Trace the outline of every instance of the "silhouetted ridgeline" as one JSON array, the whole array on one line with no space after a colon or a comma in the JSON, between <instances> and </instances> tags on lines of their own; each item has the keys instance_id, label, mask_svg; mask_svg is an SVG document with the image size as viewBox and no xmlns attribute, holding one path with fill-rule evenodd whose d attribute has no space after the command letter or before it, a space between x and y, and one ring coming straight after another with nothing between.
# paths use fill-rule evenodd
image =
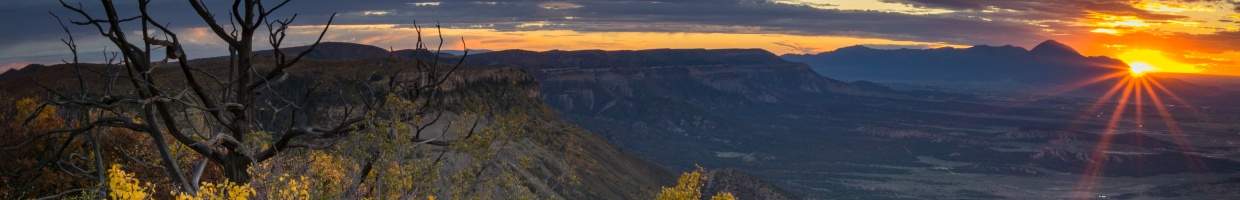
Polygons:
<instances>
[{"instance_id":1,"label":"silhouetted ridgeline","mask_svg":"<svg viewBox=\"0 0 1240 200\"><path fill-rule=\"evenodd\" d=\"M476 65L489 66L502 65L535 68L575 67L586 68L614 68L666 66L709 65L751 65L774 64L789 64L776 55L760 49L652 49L650 50L626 50L612 51L594 50L562 51L558 50L539 52L523 50L507 50L484 53L470 58L469 62Z\"/></svg>"},{"instance_id":2,"label":"silhouetted ridgeline","mask_svg":"<svg viewBox=\"0 0 1240 200\"><path fill-rule=\"evenodd\" d=\"M1099 56L1091 57L1083 56L1069 46L1049 39L1030 50L1013 46L988 46L984 45L961 49L947 47L932 49L876 49L863 46L853 46L817 54L801 55L791 54L782 56L787 60L809 63L817 72L846 80L866 80L879 82L931 86L954 89L976 89L1017 93L1033 92L1038 93L1056 92L1060 88L1115 73L1127 73L1127 64L1111 58ZM1080 89L1084 95L1106 90L1122 76ZM1165 84L1185 87L1185 94L1209 89L1172 79L1165 79Z\"/></svg>"},{"instance_id":3,"label":"silhouetted ridgeline","mask_svg":"<svg viewBox=\"0 0 1240 200\"><path fill-rule=\"evenodd\" d=\"M821 73L844 79L855 80L923 82L1012 82L1021 84L1036 85L1054 84L1113 73L1128 68L1123 62L1105 57L1085 57L1063 44L1053 41L1047 41L1030 50L1012 46L977 46L961 49L947 47L934 49L900 49L888 50L857 46L841 48L833 51L810 55L784 55L785 59L808 63Z\"/></svg>"}]
</instances>

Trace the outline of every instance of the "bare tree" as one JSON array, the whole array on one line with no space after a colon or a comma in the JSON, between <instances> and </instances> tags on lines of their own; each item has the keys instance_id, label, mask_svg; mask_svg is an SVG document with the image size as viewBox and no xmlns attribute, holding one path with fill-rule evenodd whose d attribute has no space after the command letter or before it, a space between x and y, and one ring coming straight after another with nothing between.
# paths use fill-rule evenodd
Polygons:
<instances>
[{"instance_id":1,"label":"bare tree","mask_svg":"<svg viewBox=\"0 0 1240 200\"><path fill-rule=\"evenodd\" d=\"M218 24L214 16L200 0L189 0L195 11L209 27L229 46L232 56L227 80L218 81L213 85L198 78L202 75L215 76L190 64L177 34L147 12L151 0L139 0L136 15L122 17L111 0L101 0L100 4L104 14L97 17L80 4L72 4L61 1L62 6L81 17L72 23L93 27L119 50L132 95L104 95L92 97L84 96L51 102L56 104L84 106L116 113L135 113L141 121L119 115L90 120L77 127L61 131L77 135L99 127L117 127L150 134L163 166L170 179L181 189L192 194L203 165L199 164L194 174L185 174L171 153L164 137L168 136L207 160L218 165L228 179L235 182L249 182L250 176L246 170L253 164L272 158L288 147L290 140L303 135L328 136L341 135L358 129L355 125L360 119L360 115L346 116L332 124L309 124L304 126L283 128L276 133L280 139L274 145L260 150L246 146L247 135L271 131L260 130L255 116L268 111L259 104L260 88L279 82L271 79L286 75L286 70L295 65L320 42L334 19L334 13L310 48L293 56L286 56L280 47L286 31L295 18L276 19L271 15L290 1L286 0L270 5L261 0L233 0L231 20L235 26L229 32ZM263 73L257 68L253 50L254 35L265 27L271 36L269 43L275 53L276 65ZM157 64L151 62L152 46L167 48L164 56L176 58L182 77L167 77L155 72ZM209 119L211 129L199 136L185 131L193 129L184 123L184 109L192 109ZM131 39L125 24L135 24L139 27L140 39ZM188 90L169 91L179 85L187 86ZM166 40L155 39L155 33L164 36ZM211 92L210 89L223 89L223 92ZM76 47L70 46L71 50L76 51Z\"/></svg>"},{"instance_id":2,"label":"bare tree","mask_svg":"<svg viewBox=\"0 0 1240 200\"><path fill-rule=\"evenodd\" d=\"M176 187L193 195L207 165L217 166L228 180L241 183L251 181L250 167L273 158L292 148L315 147L314 141L333 141L369 128L384 128L394 131L397 124L412 128L405 138L389 138L418 145L447 146L453 143L442 137L426 135L432 124L444 123L444 89L461 66L467 54L454 61L439 61L444 40L440 32L439 45L432 53L421 39L422 29L417 26L417 58L428 56L431 60L415 59L411 65L395 65L383 70L384 83L376 84L360 81L365 90L359 100L335 105L331 108L316 108L314 96L317 86L305 87L300 100L290 100L290 90L277 87L290 76L289 72L318 46L333 23L336 14L331 15L313 42L299 52L286 52L283 47L287 32L297 17L277 18L272 14L290 2L285 0L268 3L261 0L234 0L227 16L230 26L225 28L201 0L187 0L201 20L227 46L230 53L226 70L213 70L223 66L207 66L191 63L176 32L147 12L151 0L138 0L137 13L121 14L111 0L100 0L101 16L79 3L73 4L60 0L61 5L79 16L70 23L93 28L118 50L104 66L115 67L116 71L103 74L102 93L88 89L88 79L83 77L77 60L78 50L71 34L64 42L74 56L72 64L77 70L78 93L69 94L44 86L53 98L37 109L52 105L75 108L77 123L68 128L48 132L40 135L66 134L64 145L53 151L64 151L75 138L85 135L95 151L93 176L101 183L106 182L98 128L120 129L148 134L152 141L150 146L159 155L159 165ZM179 165L170 145L185 146L200 158L188 173ZM255 35L264 31L271 52L260 55L254 51ZM370 168L364 167L351 184L351 192L370 175ZM377 163L380 152L370 152L375 155L362 161L365 167ZM164 47L164 60L152 63L153 53ZM58 152L39 166L48 166L62 158ZM478 127L478 118L474 118L465 138L469 138ZM253 145L255 138L271 138L264 147ZM410 109L391 109L393 101L399 101ZM127 83L128 87L115 87L119 80ZM160 65L175 68L159 72ZM317 109L330 112L312 112ZM136 27L136 31L126 29Z\"/></svg>"}]
</instances>

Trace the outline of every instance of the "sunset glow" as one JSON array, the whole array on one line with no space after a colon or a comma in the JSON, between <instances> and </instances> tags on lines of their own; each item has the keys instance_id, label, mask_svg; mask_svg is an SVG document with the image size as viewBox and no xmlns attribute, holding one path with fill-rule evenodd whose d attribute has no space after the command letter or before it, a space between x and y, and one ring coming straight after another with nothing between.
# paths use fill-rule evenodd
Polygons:
<instances>
[{"instance_id":1,"label":"sunset glow","mask_svg":"<svg viewBox=\"0 0 1240 200\"><path fill-rule=\"evenodd\" d=\"M943 43L935 43L859 37L795 35L790 34L729 33L675 32L586 32L567 30L547 30L505 31L481 28L446 28L442 30L446 38L463 38L468 48L493 50L520 49L541 51L554 50L579 50L592 49L613 50L675 48L706 48L710 49L729 48L760 48L777 54L798 53L815 53L855 45L863 45L879 48L931 48L950 47L965 48L969 46ZM328 40L387 46L399 49L413 47L417 40L408 37L416 32L413 28L396 24L376 24L372 25L341 25L332 27L343 32L349 32L349 35L328 35ZM313 32L322 26L300 26L293 28L298 31ZM444 48L459 49L461 45L454 43L446 43ZM432 37L438 37L438 32L425 33ZM448 42L459 42L459 40L451 40ZM210 37L203 33L201 37Z\"/></svg>"},{"instance_id":2,"label":"sunset glow","mask_svg":"<svg viewBox=\"0 0 1240 200\"><path fill-rule=\"evenodd\" d=\"M1128 63L1133 74L1142 74L1150 72L1188 73L1201 73L1203 70L1195 65L1181 62L1167 56L1162 51L1146 49L1131 49L1116 55L1117 58Z\"/></svg>"},{"instance_id":3,"label":"sunset glow","mask_svg":"<svg viewBox=\"0 0 1240 200\"><path fill-rule=\"evenodd\" d=\"M1151 65L1147 63L1143 62L1132 62L1134 63L1130 63L1129 62L1131 75L1134 76L1138 77L1143 76L1147 73L1149 72L1153 72L1155 68Z\"/></svg>"}]
</instances>

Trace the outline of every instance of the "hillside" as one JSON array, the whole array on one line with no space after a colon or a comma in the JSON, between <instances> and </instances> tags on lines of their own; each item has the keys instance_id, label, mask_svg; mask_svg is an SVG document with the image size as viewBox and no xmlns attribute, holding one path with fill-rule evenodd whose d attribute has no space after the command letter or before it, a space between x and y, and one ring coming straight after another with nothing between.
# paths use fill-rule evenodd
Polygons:
<instances>
[{"instance_id":1,"label":"hillside","mask_svg":"<svg viewBox=\"0 0 1240 200\"><path fill-rule=\"evenodd\" d=\"M453 92L449 93L456 102L449 104L445 111L455 113L454 109L480 105L494 109L500 118L516 117L527 120L518 125L525 128L524 133L500 133L513 135L500 137L512 139L495 140L494 148L485 150L491 152L477 155L494 155L490 159L480 160L475 154L453 153L446 156L444 168L438 170L445 181L433 183L446 192L458 187L451 177L474 170L481 175L497 178L479 177L475 195L495 195L489 197L499 199L512 197L507 195L524 194L539 199L651 199L661 186L673 184L674 174L619 150L598 136L560 119L536 98L540 92L532 78L520 71L505 69L468 69L456 77ZM295 85L348 80L390 70L380 66L381 60L354 52L341 54L313 53L314 59L303 62L292 73L284 85ZM22 97L44 98L44 90L39 85L54 88L76 90L73 68L63 65L34 66L0 75L0 93L7 105L12 100ZM179 78L172 67L162 67L154 73L168 77L163 81L174 81ZM320 47L331 52L353 52L355 45L328 45ZM83 64L86 73L107 73L110 66ZM207 66L204 71L211 71L220 60L205 59L194 61L193 66ZM88 79L88 89L102 91L105 80ZM112 90L117 93L129 92L128 86L122 83ZM445 133L444 139L461 138L461 132ZM329 93L319 98L335 98ZM338 46L351 47L347 49L332 49ZM500 122L488 121L482 126ZM350 58L343 61L332 58ZM352 56L364 56L357 60ZM476 169L479 166L493 166Z\"/></svg>"}]
</instances>

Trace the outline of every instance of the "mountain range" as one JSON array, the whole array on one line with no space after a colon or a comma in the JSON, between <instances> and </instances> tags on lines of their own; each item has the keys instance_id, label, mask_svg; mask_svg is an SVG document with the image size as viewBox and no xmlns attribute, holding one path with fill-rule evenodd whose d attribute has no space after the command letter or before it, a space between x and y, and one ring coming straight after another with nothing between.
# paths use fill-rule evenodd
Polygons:
<instances>
[{"instance_id":1,"label":"mountain range","mask_svg":"<svg viewBox=\"0 0 1240 200\"><path fill-rule=\"evenodd\" d=\"M1066 89L1076 89L1065 94L1082 94L1089 95L1104 92L1128 73L1128 65L1122 61L1103 56L1084 56L1069 46L1053 40L1047 40L1028 50L1023 48L1009 45L999 46L980 45L967 48L946 47L931 49L877 49L864 46L853 46L816 54L789 54L781 57L788 60L810 64L817 72L845 80L865 80L894 85L913 86L925 86L954 89L958 92L970 90L1028 94L1064 93ZM1161 82L1187 94L1207 94L1216 89L1209 86L1194 84L1171 78L1161 78ZM1081 83L1100 77L1112 77L1087 86Z\"/></svg>"}]
</instances>

